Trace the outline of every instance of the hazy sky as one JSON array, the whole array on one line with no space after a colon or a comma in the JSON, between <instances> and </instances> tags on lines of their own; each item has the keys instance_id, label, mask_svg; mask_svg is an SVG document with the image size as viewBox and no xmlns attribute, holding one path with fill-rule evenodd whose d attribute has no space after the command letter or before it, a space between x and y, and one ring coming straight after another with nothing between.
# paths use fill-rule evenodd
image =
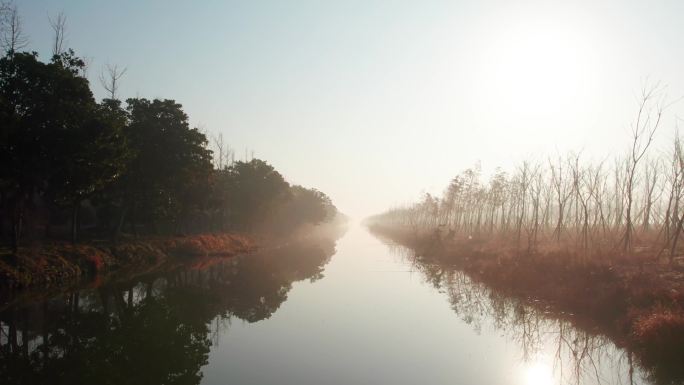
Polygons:
<instances>
[{"instance_id":1,"label":"hazy sky","mask_svg":"<svg viewBox=\"0 0 684 385\"><path fill-rule=\"evenodd\" d=\"M509 168L525 157L539 158L568 150L581 150L598 157L626 149L629 126L635 115L639 90L647 82L662 81L671 101L684 95L684 1L548 1L389 1L356 0L134 1L89 1L27 0L17 2L32 48L47 60L52 34L47 17L63 10L68 19L67 41L79 55L91 58L90 77L98 98L104 94L96 78L105 62L128 67L120 92L122 97L172 98L183 104L193 123L211 134L221 133L242 158L246 148L277 167L291 182L317 188L329 194L340 209L358 218L416 198L424 191L439 193L456 173L480 160L485 170L498 166ZM677 116L684 117L684 102L669 108L655 151L666 151L665 142L673 136Z\"/></svg>"}]
</instances>

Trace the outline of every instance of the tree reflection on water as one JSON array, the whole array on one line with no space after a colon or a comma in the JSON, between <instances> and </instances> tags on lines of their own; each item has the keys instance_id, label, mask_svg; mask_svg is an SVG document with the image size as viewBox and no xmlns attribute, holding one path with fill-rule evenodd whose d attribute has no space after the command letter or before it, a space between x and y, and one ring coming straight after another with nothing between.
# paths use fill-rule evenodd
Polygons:
<instances>
[{"instance_id":1,"label":"tree reflection on water","mask_svg":"<svg viewBox=\"0 0 684 385\"><path fill-rule=\"evenodd\" d=\"M410 265L412 270L419 272L428 284L447 295L452 309L466 323L479 333L485 329L497 331L520 348L523 364L527 369L527 382L531 384L546 383L550 378L543 372L549 368L554 383L600 384L633 384L637 383L680 384L683 380L672 375L667 369L656 366L645 368L638 365L635 354L618 346L589 320L579 319L574 315L552 310L549 306L528 298L520 298L494 290L483 283L475 281L465 273L442 261L426 258L409 249L388 242L391 252Z\"/></svg>"},{"instance_id":2,"label":"tree reflection on water","mask_svg":"<svg viewBox=\"0 0 684 385\"><path fill-rule=\"evenodd\" d=\"M81 383L104 384L198 384L202 378L201 368L208 363L210 347L218 341L221 330L229 327L233 318L254 322L269 318L287 298L294 281L321 279L324 266L335 252L335 240L323 237L291 243L275 250L225 260L199 268L184 268L159 274L152 274L130 281L106 285L98 288L77 291L44 300L20 302L0 311L0 377L6 384L70 384Z\"/></svg>"}]
</instances>

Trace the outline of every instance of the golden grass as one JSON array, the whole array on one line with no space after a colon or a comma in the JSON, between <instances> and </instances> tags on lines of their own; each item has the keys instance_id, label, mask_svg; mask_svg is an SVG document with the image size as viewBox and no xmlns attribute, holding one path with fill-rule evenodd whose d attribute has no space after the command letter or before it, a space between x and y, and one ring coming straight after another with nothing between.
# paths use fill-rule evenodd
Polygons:
<instances>
[{"instance_id":1,"label":"golden grass","mask_svg":"<svg viewBox=\"0 0 684 385\"><path fill-rule=\"evenodd\" d=\"M456 236L447 240L428 232L417 233L405 228L371 225L371 231L413 250L423 258L467 272L472 278L513 296L535 299L559 312L575 314L578 321L585 324L588 319L605 334L614 338L618 344L640 352L645 364L653 365L674 360L681 363L684 358L684 275L678 268L656 260L652 251L644 250L628 255L613 255L605 248L600 256L586 257L577 253L571 245L543 243L531 254L517 245L517 239L481 239ZM684 366L672 364L668 369L684 376Z\"/></svg>"},{"instance_id":2,"label":"golden grass","mask_svg":"<svg viewBox=\"0 0 684 385\"><path fill-rule=\"evenodd\" d=\"M203 235L164 238L154 238L139 240L131 240L114 245L54 243L37 246L20 248L16 254L7 253L0 257L0 286L17 288L40 285L50 286L61 285L86 277L98 277L103 274L125 267L157 265L171 258L198 258L207 256L224 257L250 252L256 247L249 237L239 234L207 234Z\"/></svg>"}]
</instances>

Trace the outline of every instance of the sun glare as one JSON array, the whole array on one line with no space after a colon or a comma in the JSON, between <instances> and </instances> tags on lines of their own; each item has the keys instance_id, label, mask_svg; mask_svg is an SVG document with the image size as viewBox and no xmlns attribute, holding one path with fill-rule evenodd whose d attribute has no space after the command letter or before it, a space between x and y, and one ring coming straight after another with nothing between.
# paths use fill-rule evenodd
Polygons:
<instances>
[{"instance_id":1,"label":"sun glare","mask_svg":"<svg viewBox=\"0 0 684 385\"><path fill-rule=\"evenodd\" d=\"M551 385L553 382L553 374L551 368L546 364L537 362L533 364L526 369L525 376L525 385Z\"/></svg>"},{"instance_id":2,"label":"sun glare","mask_svg":"<svg viewBox=\"0 0 684 385\"><path fill-rule=\"evenodd\" d=\"M481 71L483 97L493 103L511 118L543 118L556 117L559 113L572 110L573 106L583 97L590 82L590 43L577 28L551 23L523 23L507 28L503 27L494 34L486 51Z\"/></svg>"}]
</instances>

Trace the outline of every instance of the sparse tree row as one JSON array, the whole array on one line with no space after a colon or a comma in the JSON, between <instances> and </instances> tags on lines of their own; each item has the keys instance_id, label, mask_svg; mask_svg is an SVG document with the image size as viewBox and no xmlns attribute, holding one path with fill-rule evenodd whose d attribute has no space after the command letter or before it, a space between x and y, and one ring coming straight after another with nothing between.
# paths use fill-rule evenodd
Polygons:
<instances>
[{"instance_id":1,"label":"sparse tree row","mask_svg":"<svg viewBox=\"0 0 684 385\"><path fill-rule=\"evenodd\" d=\"M441 198L428 194L418 203L408 207L396 208L374 218L375 222L410 228L417 232L431 231L440 236L488 239L515 246L522 256L555 249L569 251L578 259L626 256L665 257L671 262L681 253L684 222L684 153L680 136L676 134L670 149L656 157L649 149L661 123L662 109L657 87L643 92L637 116L632 126L629 150L624 156L598 163L587 162L577 153L540 162L522 162L510 174L498 168L488 181L482 181L480 165L462 172L452 180Z\"/></svg>"},{"instance_id":2,"label":"sparse tree row","mask_svg":"<svg viewBox=\"0 0 684 385\"><path fill-rule=\"evenodd\" d=\"M26 44L16 6L3 2L0 6L0 42L6 54L0 58L0 240L16 250L22 241L52 238L69 238L76 243L82 231L90 237L112 237L115 241L122 231L132 235L263 229L287 231L307 223L314 224L331 218L337 212L329 198L319 191L290 185L272 166L258 159L233 161L222 139L216 141L219 153L216 157L209 148L206 135L190 125L182 106L173 100L128 99L123 103L117 99L118 87L125 70L112 65L101 79L108 96L100 101L95 100L86 74L86 62L64 47L66 18L62 15L51 21L55 33L53 55L49 61L43 63L35 52L19 52Z\"/></svg>"}]
</instances>

